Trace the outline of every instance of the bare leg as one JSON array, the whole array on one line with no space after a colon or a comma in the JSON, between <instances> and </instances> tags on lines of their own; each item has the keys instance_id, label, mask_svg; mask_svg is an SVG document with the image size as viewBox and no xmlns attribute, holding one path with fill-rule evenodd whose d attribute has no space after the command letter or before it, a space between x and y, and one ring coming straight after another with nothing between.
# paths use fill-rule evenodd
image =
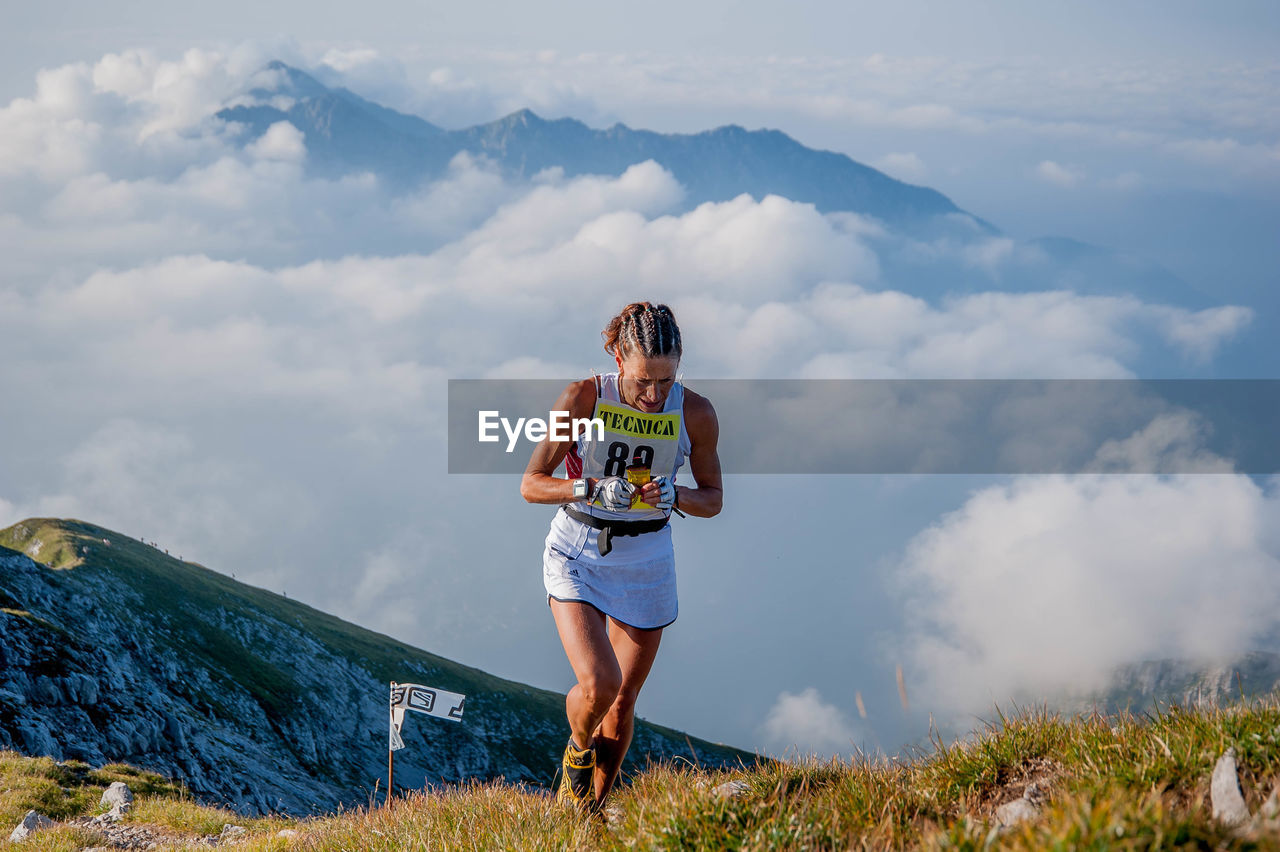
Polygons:
<instances>
[{"instance_id":1,"label":"bare leg","mask_svg":"<svg viewBox=\"0 0 1280 852\"><path fill-rule=\"evenodd\" d=\"M608 628L608 636L616 662L621 672L621 684L594 732L597 755L597 763L594 781L597 806L602 804L617 778L624 758L631 742L634 728L634 708L638 694L650 671L658 650L662 629L643 630L629 626L610 618Z\"/></svg>"},{"instance_id":2,"label":"bare leg","mask_svg":"<svg viewBox=\"0 0 1280 852\"><path fill-rule=\"evenodd\" d=\"M618 695L624 677L611 643L604 614L590 605L579 602L564 602L551 599L550 604L564 650L578 682L566 696L566 712L574 741L579 748L591 748L593 735Z\"/></svg>"}]
</instances>

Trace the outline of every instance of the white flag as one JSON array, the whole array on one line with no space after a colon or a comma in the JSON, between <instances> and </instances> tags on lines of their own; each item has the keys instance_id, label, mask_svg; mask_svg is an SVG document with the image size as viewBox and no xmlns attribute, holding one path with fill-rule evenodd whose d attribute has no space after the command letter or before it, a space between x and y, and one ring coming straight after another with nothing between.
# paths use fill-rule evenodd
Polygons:
<instances>
[{"instance_id":1,"label":"white flag","mask_svg":"<svg viewBox=\"0 0 1280 852\"><path fill-rule=\"evenodd\" d=\"M405 710L402 708L391 707L390 738L389 751L395 751L405 748L405 744L401 737L400 732L403 722Z\"/></svg>"},{"instance_id":2,"label":"white flag","mask_svg":"<svg viewBox=\"0 0 1280 852\"><path fill-rule=\"evenodd\" d=\"M417 684L395 684L391 689L391 706L456 721L461 721L465 696L461 694L449 692Z\"/></svg>"},{"instance_id":3,"label":"white flag","mask_svg":"<svg viewBox=\"0 0 1280 852\"><path fill-rule=\"evenodd\" d=\"M406 711L410 710L440 718L461 721L465 699L464 695L437 689L417 684L392 684L390 695L390 750L394 751L406 747L400 734L403 724Z\"/></svg>"}]
</instances>

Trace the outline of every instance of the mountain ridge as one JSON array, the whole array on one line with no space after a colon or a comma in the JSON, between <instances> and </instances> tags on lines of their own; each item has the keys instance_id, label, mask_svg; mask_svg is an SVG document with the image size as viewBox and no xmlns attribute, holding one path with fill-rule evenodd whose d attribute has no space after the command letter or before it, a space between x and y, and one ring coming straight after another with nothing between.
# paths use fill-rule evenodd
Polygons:
<instances>
[{"instance_id":1,"label":"mountain ridge","mask_svg":"<svg viewBox=\"0 0 1280 852\"><path fill-rule=\"evenodd\" d=\"M1230 655L1224 659L1197 659L1163 658L1138 661L1119 666L1113 673L1108 688L1084 695L1062 696L1053 706L1078 713L1100 708L1105 713L1150 713L1159 711L1162 705L1174 704L1188 708L1213 708L1275 692L1280 686L1280 654L1263 650L1253 650L1237 655Z\"/></svg>"},{"instance_id":2,"label":"mountain ridge","mask_svg":"<svg viewBox=\"0 0 1280 852\"><path fill-rule=\"evenodd\" d=\"M302 70L275 60L259 73L272 76L274 86L257 85L246 94L254 103L234 103L215 113L220 120L246 127L247 142L259 137L274 123L286 120L303 132L311 167L323 174L339 174L355 166L398 180L422 181L442 174L453 157L464 151L491 158L508 174L526 179L547 168L562 167L566 175L597 174L619 175L633 164L652 159L671 172L688 191L687 204L728 200L745 192L757 197L775 194L814 204L821 211L845 210L863 213L905 227L918 227L949 215L964 215L993 233L995 228L958 208L948 197L930 188L904 183L838 152L809 149L778 129L749 130L734 124L694 134L662 134L617 123L606 129L594 129L574 118L544 119L526 107L490 122L456 130L445 130L421 118L391 110L341 88L331 89ZM298 99L286 109L269 101L280 97ZM369 119L363 123L354 120L358 114Z\"/></svg>"},{"instance_id":3,"label":"mountain ridge","mask_svg":"<svg viewBox=\"0 0 1280 852\"><path fill-rule=\"evenodd\" d=\"M406 786L494 778L549 785L567 732L561 695L491 675L346 622L289 598L254 588L194 563L169 557L147 543L85 522L33 518L0 531L0 708L0 747L99 764L121 760L183 779L200 800L248 813L316 813L364 802L385 775L390 681L413 681L468 695L461 724L416 717L404 727L405 751L397 753L397 780ZM639 720L627 769L678 755L717 766L754 761L755 756Z\"/></svg>"}]
</instances>

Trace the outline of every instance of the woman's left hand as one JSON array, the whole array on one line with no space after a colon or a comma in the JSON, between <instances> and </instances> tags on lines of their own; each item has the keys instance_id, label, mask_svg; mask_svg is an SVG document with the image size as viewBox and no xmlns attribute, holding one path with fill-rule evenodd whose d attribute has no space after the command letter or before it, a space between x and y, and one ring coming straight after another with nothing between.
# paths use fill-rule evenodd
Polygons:
<instances>
[{"instance_id":1,"label":"woman's left hand","mask_svg":"<svg viewBox=\"0 0 1280 852\"><path fill-rule=\"evenodd\" d=\"M671 509L674 504L676 495L674 482L667 476L658 476L643 485L639 492L639 499L648 504L662 510Z\"/></svg>"}]
</instances>

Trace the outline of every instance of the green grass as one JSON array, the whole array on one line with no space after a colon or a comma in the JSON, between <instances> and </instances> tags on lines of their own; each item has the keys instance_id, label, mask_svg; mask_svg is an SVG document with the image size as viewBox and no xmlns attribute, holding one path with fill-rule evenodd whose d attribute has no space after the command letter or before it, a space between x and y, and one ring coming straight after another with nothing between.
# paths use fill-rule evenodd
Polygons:
<instances>
[{"instance_id":1,"label":"green grass","mask_svg":"<svg viewBox=\"0 0 1280 852\"><path fill-rule=\"evenodd\" d=\"M124 781L136 795L153 795L170 798L179 798L185 795L182 786L159 775L122 764L112 764L96 769L78 761L58 763L47 757L29 758L10 751L0 751L0 829L7 825L6 834L30 810L36 810L53 819L61 819L95 812L104 790L115 781Z\"/></svg>"},{"instance_id":2,"label":"green grass","mask_svg":"<svg viewBox=\"0 0 1280 852\"><path fill-rule=\"evenodd\" d=\"M261 834L273 833L296 822L279 817L249 818L228 810L199 805L187 798L175 798L160 796L146 796L137 799L129 817L131 822L161 826L181 833L203 836L219 834L225 825L231 824L244 827L252 833Z\"/></svg>"},{"instance_id":3,"label":"green grass","mask_svg":"<svg viewBox=\"0 0 1280 852\"><path fill-rule=\"evenodd\" d=\"M197 804L182 785L155 773L124 764L109 764L97 769L77 760L58 763L47 757L32 758L8 751L0 752L0 849L47 850L80 849L101 843L102 837L91 830L65 826L40 834L21 845L6 843L8 834L31 809L59 821L106 812L99 804L104 791L112 782L121 781L127 784L136 797L126 823L147 824L196 839L200 835L218 834L227 823L244 826L256 834L274 833L292 822L278 818L249 819L225 810Z\"/></svg>"},{"instance_id":4,"label":"green grass","mask_svg":"<svg viewBox=\"0 0 1280 852\"><path fill-rule=\"evenodd\" d=\"M609 819L584 817L557 806L547 795L495 782L467 784L411 794L390 803L308 820L248 820L195 804L165 780L118 765L93 772L0 752L3 816L16 818L37 803L62 816L92 812L106 780L127 774L154 787L139 803L129 820L161 825L182 834L192 844L231 821L250 829L240 848L248 850L551 849L1009 849L1013 850L1280 849L1280 829L1247 838L1213 823L1207 786L1215 761L1228 746L1236 748L1245 800L1254 813L1280 781L1280 695L1218 710L1168 709L1156 715L1068 718L1041 711L1017 711L960 742L935 741L929 749L903 759L774 763L732 772L710 772L682 762L650 766L614 793ZM1045 795L1040 818L1002 834L992 830L994 809L1015 798L1034 780ZM717 797L714 788L728 780L745 781L745 792L736 798ZM65 830L31 848L76 848ZM277 836L286 826L300 833L294 840Z\"/></svg>"},{"instance_id":5,"label":"green grass","mask_svg":"<svg viewBox=\"0 0 1280 852\"><path fill-rule=\"evenodd\" d=\"M30 519L0 531L0 545L21 552L55 570L73 569L83 563L83 556L80 551L82 535L48 519Z\"/></svg>"}]
</instances>

